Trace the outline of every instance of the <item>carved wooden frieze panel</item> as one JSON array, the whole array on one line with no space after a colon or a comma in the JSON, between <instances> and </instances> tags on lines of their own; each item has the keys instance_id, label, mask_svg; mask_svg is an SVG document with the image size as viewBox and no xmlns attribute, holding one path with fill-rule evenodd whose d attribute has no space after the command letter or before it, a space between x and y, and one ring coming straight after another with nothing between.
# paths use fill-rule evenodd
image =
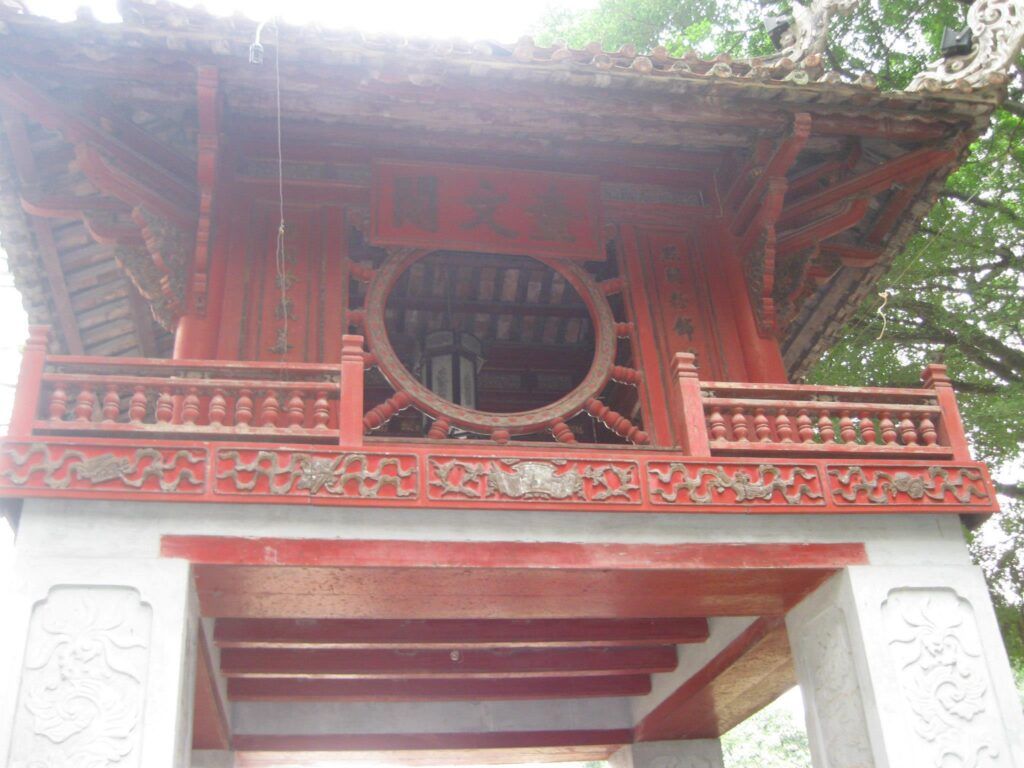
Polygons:
<instances>
[{"instance_id":1,"label":"carved wooden frieze panel","mask_svg":"<svg viewBox=\"0 0 1024 768\"><path fill-rule=\"evenodd\" d=\"M893 467L888 465L874 466L865 464L844 466L828 465L827 476L833 502L837 504L858 504L881 505L925 503L962 504L990 500L989 488L981 472L971 468L932 466L917 466Z\"/></svg>"},{"instance_id":2,"label":"carved wooden frieze panel","mask_svg":"<svg viewBox=\"0 0 1024 768\"><path fill-rule=\"evenodd\" d=\"M886 646L902 699L904 716L919 743L922 765L941 767L956 765L965 768L1007 768L1014 764L1001 735L1003 726L997 707L972 605L951 588L899 588L890 591L882 606Z\"/></svg>"},{"instance_id":3,"label":"carved wooden frieze panel","mask_svg":"<svg viewBox=\"0 0 1024 768\"><path fill-rule=\"evenodd\" d=\"M152 611L135 590L127 587L63 586L52 589L46 599L36 605L31 618L26 655L23 663L10 757L12 766L19 768L139 768L142 764L140 751L141 721L149 660Z\"/></svg>"},{"instance_id":4,"label":"carved wooden frieze panel","mask_svg":"<svg viewBox=\"0 0 1024 768\"><path fill-rule=\"evenodd\" d=\"M350 453L320 453L297 450L220 449L216 453L214 475L214 493L223 495L328 497L375 500L394 499L415 499L418 495L418 470L416 457L409 455Z\"/></svg>"},{"instance_id":5,"label":"carved wooden frieze panel","mask_svg":"<svg viewBox=\"0 0 1024 768\"><path fill-rule=\"evenodd\" d=\"M428 494L430 499L453 501L510 500L538 502L551 501L589 503L610 501L638 505L641 501L640 472L638 463L619 461L583 461L556 459L500 459L436 456L429 456L428 461Z\"/></svg>"},{"instance_id":6,"label":"carved wooden frieze panel","mask_svg":"<svg viewBox=\"0 0 1024 768\"><path fill-rule=\"evenodd\" d=\"M825 768L874 768L875 764L872 754L861 692L854 664L846 619L841 610L833 607L820 614L796 640L801 657L809 660L810 692L821 749L827 761Z\"/></svg>"},{"instance_id":7,"label":"carved wooden frieze panel","mask_svg":"<svg viewBox=\"0 0 1024 768\"><path fill-rule=\"evenodd\" d=\"M648 481L651 504L706 505L777 505L794 507L825 504L821 481L817 468L812 465L738 464L707 464L687 462L648 462Z\"/></svg>"},{"instance_id":8,"label":"carved wooden frieze panel","mask_svg":"<svg viewBox=\"0 0 1024 768\"><path fill-rule=\"evenodd\" d=\"M0 454L0 479L19 488L51 490L74 490L90 489L115 492L170 493L195 494L205 492L206 453L205 449L143 448L132 446L98 446L72 443L37 443L15 444L8 443Z\"/></svg>"}]
</instances>

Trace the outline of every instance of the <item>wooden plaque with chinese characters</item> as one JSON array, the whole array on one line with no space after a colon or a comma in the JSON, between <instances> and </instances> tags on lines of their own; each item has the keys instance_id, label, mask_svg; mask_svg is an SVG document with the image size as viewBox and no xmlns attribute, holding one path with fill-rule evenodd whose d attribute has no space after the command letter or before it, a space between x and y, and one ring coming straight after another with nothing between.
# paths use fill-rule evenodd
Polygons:
<instances>
[{"instance_id":1,"label":"wooden plaque with chinese characters","mask_svg":"<svg viewBox=\"0 0 1024 768\"><path fill-rule=\"evenodd\" d=\"M374 169L372 217L372 240L374 244L561 257L584 261L604 260L605 254L600 235L601 225L598 181L596 177L442 164L379 162Z\"/></svg>"}]
</instances>

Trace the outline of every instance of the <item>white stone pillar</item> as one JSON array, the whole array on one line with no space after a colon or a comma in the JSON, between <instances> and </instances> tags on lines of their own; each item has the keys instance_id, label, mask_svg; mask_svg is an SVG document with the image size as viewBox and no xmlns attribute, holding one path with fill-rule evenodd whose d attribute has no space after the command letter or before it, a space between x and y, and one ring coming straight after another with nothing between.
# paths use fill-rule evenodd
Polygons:
<instances>
[{"instance_id":1,"label":"white stone pillar","mask_svg":"<svg viewBox=\"0 0 1024 768\"><path fill-rule=\"evenodd\" d=\"M720 741L716 739L664 741L641 742L625 746L610 757L609 762L610 768L723 768L723 757Z\"/></svg>"},{"instance_id":2,"label":"white stone pillar","mask_svg":"<svg viewBox=\"0 0 1024 768\"><path fill-rule=\"evenodd\" d=\"M234 752L223 750L194 750L191 755L191 764L190 768L235 768L235 759Z\"/></svg>"},{"instance_id":3,"label":"white stone pillar","mask_svg":"<svg viewBox=\"0 0 1024 768\"><path fill-rule=\"evenodd\" d=\"M807 724L814 768L1024 768L1024 718L981 569L972 566L890 567L857 566L836 575L789 613L787 627L807 714Z\"/></svg>"},{"instance_id":4,"label":"white stone pillar","mask_svg":"<svg viewBox=\"0 0 1024 768\"><path fill-rule=\"evenodd\" d=\"M188 562L177 560L131 560L23 558L15 566L11 591L5 597L0 647L0 764L9 768L34 768L38 766L109 766L119 768L185 768L189 766L198 610Z\"/></svg>"}]
</instances>

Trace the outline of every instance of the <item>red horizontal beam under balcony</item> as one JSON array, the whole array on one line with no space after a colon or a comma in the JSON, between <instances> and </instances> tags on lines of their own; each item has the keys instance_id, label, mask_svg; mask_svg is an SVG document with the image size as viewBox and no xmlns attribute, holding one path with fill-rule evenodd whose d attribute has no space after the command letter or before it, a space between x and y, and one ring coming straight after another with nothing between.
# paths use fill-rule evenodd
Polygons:
<instances>
[{"instance_id":1,"label":"red horizontal beam under balcony","mask_svg":"<svg viewBox=\"0 0 1024 768\"><path fill-rule=\"evenodd\" d=\"M368 679L253 678L231 677L226 684L230 700L240 701L461 701L607 697L647 695L651 690L651 679L647 674L618 674L614 675L481 678L414 678Z\"/></svg>"},{"instance_id":2,"label":"red horizontal beam under balcony","mask_svg":"<svg viewBox=\"0 0 1024 768\"><path fill-rule=\"evenodd\" d=\"M228 677L300 677L312 679L387 679L397 677L462 678L496 679L506 677L652 674L674 670L677 664L677 655L675 646L579 648L460 649L453 651L438 649L401 650L387 649L223 649L220 659L221 673Z\"/></svg>"},{"instance_id":3,"label":"red horizontal beam under balcony","mask_svg":"<svg viewBox=\"0 0 1024 768\"><path fill-rule=\"evenodd\" d=\"M330 620L265 620L221 619L216 622L213 641L221 648L353 648L362 647L385 648L497 648L563 646L611 646L668 645L704 642L708 637L707 620L700 618L673 619L656 618L630 620L596 619L515 621L497 619L489 620L385 621L344 619Z\"/></svg>"}]
</instances>

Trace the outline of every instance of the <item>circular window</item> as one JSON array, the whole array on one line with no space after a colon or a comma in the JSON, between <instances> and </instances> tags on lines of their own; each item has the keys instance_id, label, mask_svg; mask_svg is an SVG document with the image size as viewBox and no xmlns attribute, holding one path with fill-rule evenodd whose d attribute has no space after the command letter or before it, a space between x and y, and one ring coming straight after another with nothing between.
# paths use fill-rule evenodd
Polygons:
<instances>
[{"instance_id":1,"label":"circular window","mask_svg":"<svg viewBox=\"0 0 1024 768\"><path fill-rule=\"evenodd\" d=\"M393 252L373 274L365 299L365 331L376 362L394 389L405 394L425 414L478 434L525 434L549 428L583 410L587 401L598 396L610 379L617 344L615 320L606 297L589 273L576 263L552 258L418 250ZM475 376L463 375L470 366Z\"/></svg>"}]
</instances>

